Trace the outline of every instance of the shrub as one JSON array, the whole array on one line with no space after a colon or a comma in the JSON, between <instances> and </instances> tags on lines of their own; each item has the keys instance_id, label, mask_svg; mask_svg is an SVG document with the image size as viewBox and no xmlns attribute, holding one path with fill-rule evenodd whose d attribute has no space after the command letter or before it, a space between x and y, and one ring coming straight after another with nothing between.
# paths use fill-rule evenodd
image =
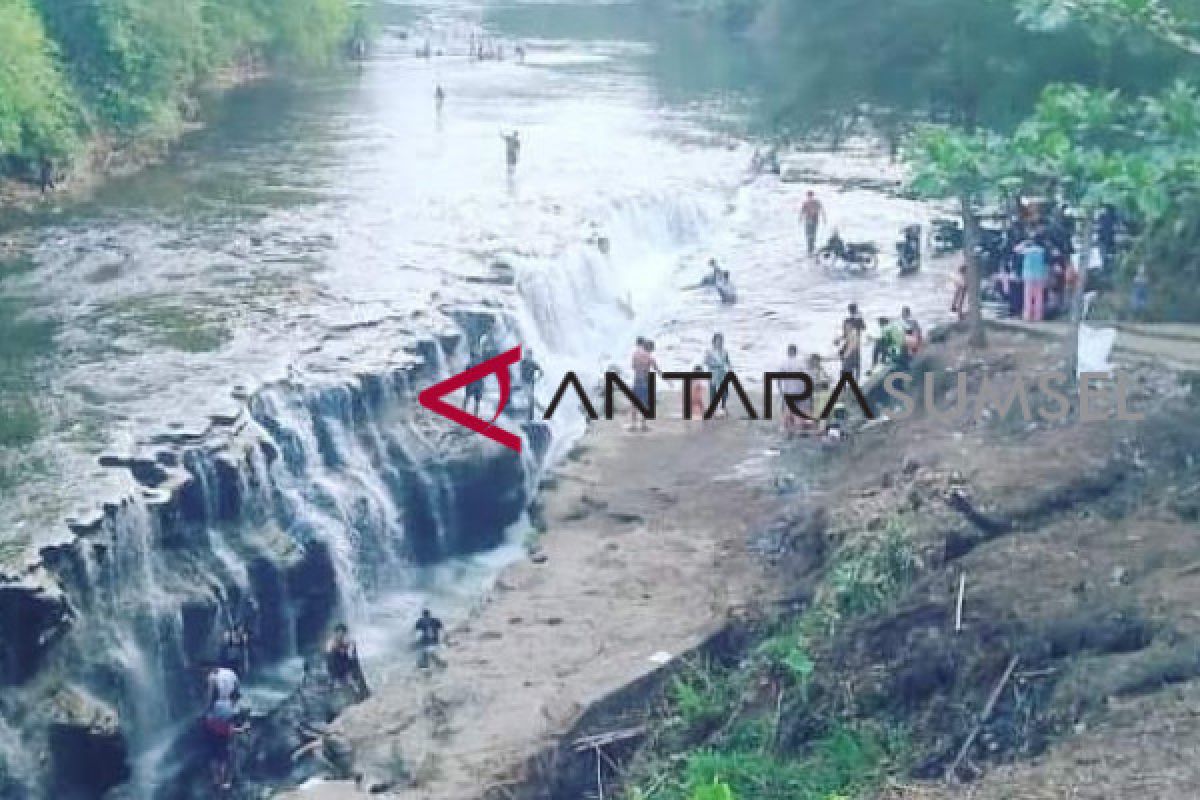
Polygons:
<instances>
[{"instance_id":1,"label":"shrub","mask_svg":"<svg viewBox=\"0 0 1200 800\"><path fill-rule=\"evenodd\" d=\"M3 44L3 56L0 60L0 157L12 164L31 162L43 157L58 158L69 155L78 147L77 128L79 120L75 112L75 98L56 60L56 49L47 36L41 20L29 0L0 0L0 40Z\"/></svg>"}]
</instances>

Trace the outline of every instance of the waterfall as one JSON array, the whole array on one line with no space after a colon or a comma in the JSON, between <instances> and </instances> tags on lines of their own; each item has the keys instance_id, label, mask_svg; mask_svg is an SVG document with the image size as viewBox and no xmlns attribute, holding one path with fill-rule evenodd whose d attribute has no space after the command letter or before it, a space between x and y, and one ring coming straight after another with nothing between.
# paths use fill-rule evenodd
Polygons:
<instances>
[{"instance_id":1,"label":"waterfall","mask_svg":"<svg viewBox=\"0 0 1200 800\"><path fill-rule=\"evenodd\" d=\"M566 410L553 421L551 451L518 455L462 430L447 431L414 402L416 390L461 367L474 326L485 323L498 343L531 348L547 373L537 392L544 406L566 369L595 380L612 362L622 363L639 327L650 321L684 254L704 240L713 213L701 204L672 197L645 197L614 204L596 230L611 243L607 254L595 243L577 242L553 257L511 256L515 303L447 313L459 333L431 335L410 343L395 367L365 375L296 375L253 392L235 419L214 419L206 432L153 436L133 455L106 457L102 464L129 472L129 494L73 524L70 543L43 551L41 569L62 590L71 613L69 631L32 665L33 676L13 688L0 707L0 786L5 796L49 797L51 786L71 796L94 797L128 776L130 798L174 798L178 784L196 778L183 747L203 700L204 665L213 658L222 633L233 623L246 623L252 634L251 695L257 675L282 667L296 675L300 657L313 650L334 620L351 624L367 659L394 657L424 596L466 596L516 553L498 555L511 527L522 519L540 470L560 457L582 429L582 419ZM56 752L47 732L68 730L92 746L96 720L120 721L101 744L111 749ZM65 711L51 720L37 710L48 692ZM128 749L131 775L112 771L124 761ZM49 749L50 761L39 765L31 754Z\"/></svg>"}]
</instances>

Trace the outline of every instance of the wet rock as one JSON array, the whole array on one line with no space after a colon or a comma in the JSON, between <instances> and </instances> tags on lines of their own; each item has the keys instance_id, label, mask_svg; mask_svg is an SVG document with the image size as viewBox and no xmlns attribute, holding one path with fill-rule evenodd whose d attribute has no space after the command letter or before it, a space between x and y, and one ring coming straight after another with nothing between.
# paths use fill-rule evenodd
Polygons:
<instances>
[{"instance_id":1,"label":"wet rock","mask_svg":"<svg viewBox=\"0 0 1200 800\"><path fill-rule=\"evenodd\" d=\"M116 710L75 687L65 687L55 692L50 701L50 721L48 733L48 745L55 791L62 797L99 798L110 788L127 780L130 774L127 747Z\"/></svg>"},{"instance_id":2,"label":"wet rock","mask_svg":"<svg viewBox=\"0 0 1200 800\"><path fill-rule=\"evenodd\" d=\"M61 591L36 577L22 577L0 574L0 631L4 632L0 640L0 684L14 684L23 682L35 673L43 657L50 648L70 626L71 612L67 599Z\"/></svg>"}]
</instances>

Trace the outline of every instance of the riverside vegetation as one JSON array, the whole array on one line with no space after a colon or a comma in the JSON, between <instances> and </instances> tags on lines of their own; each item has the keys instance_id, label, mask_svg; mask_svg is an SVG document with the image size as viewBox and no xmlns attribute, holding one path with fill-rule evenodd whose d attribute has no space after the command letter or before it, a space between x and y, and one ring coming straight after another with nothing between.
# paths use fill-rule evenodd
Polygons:
<instances>
[{"instance_id":1,"label":"riverside vegetation","mask_svg":"<svg viewBox=\"0 0 1200 800\"><path fill-rule=\"evenodd\" d=\"M102 138L118 140L170 139L179 132L194 91L229 70L262 60L293 65L327 64L364 26L363 5L347 0L57 0L0 0L0 41L4 41L4 57L0 65L0 177L39 181L43 168L65 169L82 156L88 143Z\"/></svg>"}]
</instances>

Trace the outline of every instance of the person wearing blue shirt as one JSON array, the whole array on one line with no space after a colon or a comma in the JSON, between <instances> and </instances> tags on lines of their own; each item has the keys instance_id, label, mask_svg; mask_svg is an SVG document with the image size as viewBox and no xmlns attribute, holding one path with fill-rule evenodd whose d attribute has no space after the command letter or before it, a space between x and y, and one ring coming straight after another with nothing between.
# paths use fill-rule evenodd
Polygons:
<instances>
[{"instance_id":1,"label":"person wearing blue shirt","mask_svg":"<svg viewBox=\"0 0 1200 800\"><path fill-rule=\"evenodd\" d=\"M1045 295L1048 272L1046 249L1039 236L1021 243L1015 250L1022 255L1021 275L1024 285L1024 320L1032 322L1044 320L1045 308Z\"/></svg>"}]
</instances>

